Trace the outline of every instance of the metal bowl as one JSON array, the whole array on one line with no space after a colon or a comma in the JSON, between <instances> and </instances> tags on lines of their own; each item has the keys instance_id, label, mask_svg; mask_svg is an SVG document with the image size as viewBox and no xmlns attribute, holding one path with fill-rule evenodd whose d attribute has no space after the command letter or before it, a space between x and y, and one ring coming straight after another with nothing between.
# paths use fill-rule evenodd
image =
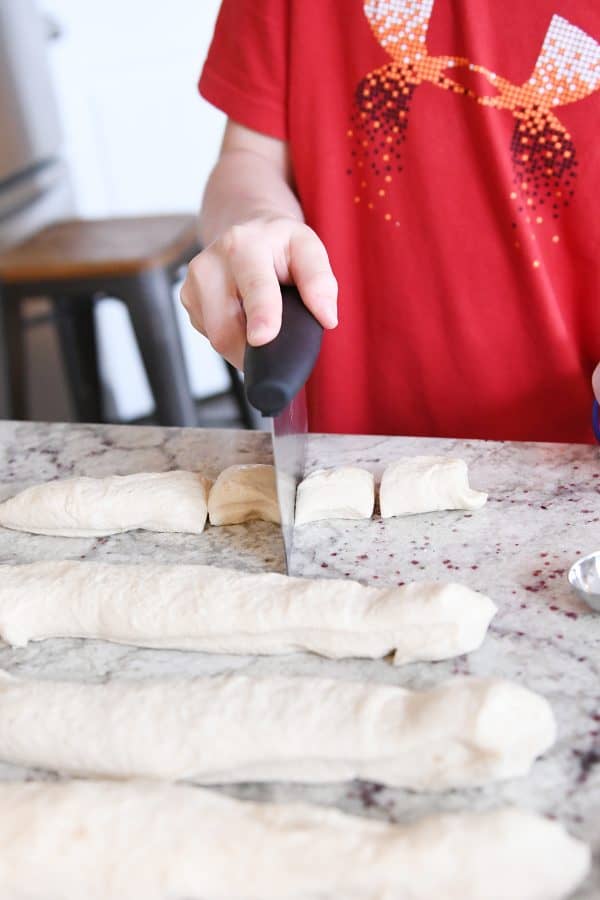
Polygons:
<instances>
[{"instance_id":1,"label":"metal bowl","mask_svg":"<svg viewBox=\"0 0 600 900\"><path fill-rule=\"evenodd\" d=\"M576 593L588 606L596 611L600 612L600 551L596 551L573 563L569 571L568 579L571 586Z\"/></svg>"}]
</instances>

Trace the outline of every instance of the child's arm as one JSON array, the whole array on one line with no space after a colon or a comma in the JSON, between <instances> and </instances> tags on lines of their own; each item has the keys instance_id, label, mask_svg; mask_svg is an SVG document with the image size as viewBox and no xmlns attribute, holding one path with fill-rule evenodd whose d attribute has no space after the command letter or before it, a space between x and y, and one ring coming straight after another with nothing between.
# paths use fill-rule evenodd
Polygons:
<instances>
[{"instance_id":1,"label":"child's arm","mask_svg":"<svg viewBox=\"0 0 600 900\"><path fill-rule=\"evenodd\" d=\"M326 250L317 236L304 222L302 211L292 188L292 176L287 144L229 121L227 126L220 157L207 186L200 218L200 233L206 249L192 260L180 296L193 325L208 337L215 349L234 364L241 367L246 339L254 345L264 344L276 336L281 324L281 295L278 282L295 282L305 303L327 329L337 325L337 284L329 263Z\"/></svg>"}]
</instances>

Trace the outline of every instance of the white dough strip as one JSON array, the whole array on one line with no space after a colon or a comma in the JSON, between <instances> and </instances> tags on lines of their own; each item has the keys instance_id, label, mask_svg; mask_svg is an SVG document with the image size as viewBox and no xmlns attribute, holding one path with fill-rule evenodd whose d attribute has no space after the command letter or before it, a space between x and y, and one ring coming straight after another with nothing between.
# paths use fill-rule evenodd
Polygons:
<instances>
[{"instance_id":1,"label":"white dough strip","mask_svg":"<svg viewBox=\"0 0 600 900\"><path fill-rule=\"evenodd\" d=\"M208 501L208 511L210 523L216 526L243 523L256 520L262 520L280 524L280 517L275 470L272 465L256 464L232 465L221 472L211 488Z\"/></svg>"},{"instance_id":2,"label":"white dough strip","mask_svg":"<svg viewBox=\"0 0 600 900\"><path fill-rule=\"evenodd\" d=\"M489 598L458 584L423 583L380 589L345 580L292 578L274 573L250 574L208 566L174 565L119 565L72 561L0 566L0 638L14 646L51 637L87 637L146 647L195 650L219 653L274 654L308 650L331 658L354 657L379 658L395 651L395 664L446 659L473 650L481 645L496 607Z\"/></svg>"},{"instance_id":3,"label":"white dough strip","mask_svg":"<svg viewBox=\"0 0 600 900\"><path fill-rule=\"evenodd\" d=\"M506 681L471 678L452 679L429 691L415 692L393 686L314 678L258 678L236 675L184 679L114 680L101 684L24 680L3 673L0 679L0 761L77 775L129 778L135 776L212 783L259 781L334 782L357 778L428 792L475 785L526 774L535 758L549 748L556 737L554 720L548 701L522 687Z\"/></svg>"},{"instance_id":4,"label":"white dough strip","mask_svg":"<svg viewBox=\"0 0 600 900\"><path fill-rule=\"evenodd\" d=\"M246 803L192 787L139 783L75 782L62 783L13 783L0 785L0 895L3 900L142 900L372 900L563 900L583 879L589 867L590 851L559 824L526 811L508 807L481 813L438 814L405 826L350 816L318 805Z\"/></svg>"},{"instance_id":5,"label":"white dough strip","mask_svg":"<svg viewBox=\"0 0 600 900\"><path fill-rule=\"evenodd\" d=\"M69 537L97 537L139 529L160 532L202 533L207 519L207 506L210 481L196 472L177 470L166 472L139 473L101 478L79 477L33 485L0 504L0 526L15 530L38 534Z\"/></svg>"},{"instance_id":6,"label":"white dough strip","mask_svg":"<svg viewBox=\"0 0 600 900\"><path fill-rule=\"evenodd\" d=\"M388 465L384 471L380 487L380 509L382 518L438 511L466 509L464 510L479 510L487 501L487 493L471 489L469 485L467 463L461 459L450 457L428 456L403 457Z\"/></svg>"}]
</instances>

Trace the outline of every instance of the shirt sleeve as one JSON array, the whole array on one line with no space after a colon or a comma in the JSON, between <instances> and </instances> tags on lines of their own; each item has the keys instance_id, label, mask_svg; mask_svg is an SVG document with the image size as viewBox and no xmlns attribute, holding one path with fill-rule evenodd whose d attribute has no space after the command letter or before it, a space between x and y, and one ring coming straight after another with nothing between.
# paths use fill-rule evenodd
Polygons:
<instances>
[{"instance_id":1,"label":"shirt sleeve","mask_svg":"<svg viewBox=\"0 0 600 900\"><path fill-rule=\"evenodd\" d=\"M223 0L216 24L213 38L199 82L200 93L209 102L223 111L233 120L251 129L282 140L287 140L287 118L288 0Z\"/></svg>"}]
</instances>

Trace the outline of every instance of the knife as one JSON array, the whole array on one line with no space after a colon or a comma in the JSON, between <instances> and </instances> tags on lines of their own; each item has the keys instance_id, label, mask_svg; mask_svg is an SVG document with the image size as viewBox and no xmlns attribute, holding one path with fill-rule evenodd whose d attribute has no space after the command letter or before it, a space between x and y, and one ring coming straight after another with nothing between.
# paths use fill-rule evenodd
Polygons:
<instances>
[{"instance_id":1,"label":"knife","mask_svg":"<svg viewBox=\"0 0 600 900\"><path fill-rule=\"evenodd\" d=\"M260 347L246 346L244 361L244 383L248 402L265 416L272 417L272 440L278 498L287 572L291 574L296 488L304 473L308 427L305 384L315 365L321 348L323 328L303 302L295 286L282 286L282 325L276 339Z\"/></svg>"}]
</instances>

